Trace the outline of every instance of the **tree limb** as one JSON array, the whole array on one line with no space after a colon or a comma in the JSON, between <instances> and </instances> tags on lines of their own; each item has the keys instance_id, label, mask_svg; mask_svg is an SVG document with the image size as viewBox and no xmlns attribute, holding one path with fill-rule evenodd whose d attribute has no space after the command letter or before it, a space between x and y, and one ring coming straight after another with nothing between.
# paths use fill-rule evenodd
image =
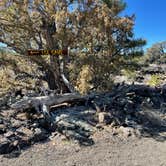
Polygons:
<instances>
[{"instance_id":1,"label":"tree limb","mask_svg":"<svg viewBox=\"0 0 166 166\"><path fill-rule=\"evenodd\" d=\"M67 94L59 95L46 96L34 97L29 97L25 99L23 99L11 105L11 108L19 110L27 109L31 108L35 108L37 112L39 109L40 111L40 107L44 104L49 107L51 107L51 106L60 104L69 102L80 101L85 101L86 99L86 97L80 95L75 93L65 93Z\"/></svg>"}]
</instances>

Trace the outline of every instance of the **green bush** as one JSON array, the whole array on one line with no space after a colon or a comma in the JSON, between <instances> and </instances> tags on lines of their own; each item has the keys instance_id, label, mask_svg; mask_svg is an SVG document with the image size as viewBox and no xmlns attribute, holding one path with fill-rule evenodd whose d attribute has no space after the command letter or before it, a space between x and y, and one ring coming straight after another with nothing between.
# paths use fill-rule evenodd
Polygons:
<instances>
[{"instance_id":1,"label":"green bush","mask_svg":"<svg viewBox=\"0 0 166 166\"><path fill-rule=\"evenodd\" d=\"M156 86L160 85L162 80L161 75L157 74L153 74L155 75L152 75L150 80L148 81L148 85L152 86Z\"/></svg>"}]
</instances>

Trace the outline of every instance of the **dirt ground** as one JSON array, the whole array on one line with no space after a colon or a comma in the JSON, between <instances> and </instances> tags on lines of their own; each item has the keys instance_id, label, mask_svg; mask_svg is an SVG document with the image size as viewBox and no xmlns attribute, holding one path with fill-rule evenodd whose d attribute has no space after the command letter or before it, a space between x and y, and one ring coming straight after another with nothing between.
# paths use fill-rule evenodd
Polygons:
<instances>
[{"instance_id":1,"label":"dirt ground","mask_svg":"<svg viewBox=\"0 0 166 166\"><path fill-rule=\"evenodd\" d=\"M34 146L27 149L23 151L21 155L17 158L11 158L11 159L0 156L0 165L3 166L10 166L8 165L15 166L166 166L166 141L158 141L151 137L144 137L140 138L133 136L126 138L121 137L117 136L113 136L109 131L105 129L105 130L98 132L93 136L94 144L90 146L80 146L77 144L70 141L65 140L58 142L55 138L49 141L44 143L36 144Z\"/></svg>"}]
</instances>

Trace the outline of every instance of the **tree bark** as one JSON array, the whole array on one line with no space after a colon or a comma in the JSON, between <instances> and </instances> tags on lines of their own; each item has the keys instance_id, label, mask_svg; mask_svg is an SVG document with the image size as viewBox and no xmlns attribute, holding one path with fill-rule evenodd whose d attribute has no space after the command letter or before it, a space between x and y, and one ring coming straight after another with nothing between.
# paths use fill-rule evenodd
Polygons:
<instances>
[{"instance_id":1,"label":"tree bark","mask_svg":"<svg viewBox=\"0 0 166 166\"><path fill-rule=\"evenodd\" d=\"M52 90L58 89L57 85L56 84L54 75L52 71L48 70L47 72L46 70L45 76L44 80L45 78L45 80L48 84L49 89Z\"/></svg>"},{"instance_id":2,"label":"tree bark","mask_svg":"<svg viewBox=\"0 0 166 166\"><path fill-rule=\"evenodd\" d=\"M50 89L53 90L57 89L60 93L67 93L72 92L70 93L76 92L73 87L66 78L63 72L63 69L61 69L61 64L58 54L56 57L52 55L50 55L50 65L52 69L52 72L46 72L47 76L46 75L48 83ZM47 44L47 48L50 49L59 49L59 48L52 35L54 34L50 33L50 28L47 24L45 31L45 36Z\"/></svg>"},{"instance_id":3,"label":"tree bark","mask_svg":"<svg viewBox=\"0 0 166 166\"><path fill-rule=\"evenodd\" d=\"M44 105L48 106L49 107L56 105L58 105L64 103L70 103L78 101L85 101L87 100L87 96L82 96L78 94L72 93L65 93L67 94L59 95L46 96L34 97L29 97L25 99L23 99L11 105L11 108L19 110L23 110L31 108L35 108L37 112L38 110L40 111L41 106Z\"/></svg>"}]
</instances>

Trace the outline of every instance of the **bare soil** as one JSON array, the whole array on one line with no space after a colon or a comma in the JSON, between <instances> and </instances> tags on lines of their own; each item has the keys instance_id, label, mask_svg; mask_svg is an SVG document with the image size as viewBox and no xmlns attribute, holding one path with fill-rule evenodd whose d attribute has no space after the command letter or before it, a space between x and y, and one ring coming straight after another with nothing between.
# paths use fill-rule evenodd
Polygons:
<instances>
[{"instance_id":1,"label":"bare soil","mask_svg":"<svg viewBox=\"0 0 166 166\"><path fill-rule=\"evenodd\" d=\"M110 132L109 128L108 128L98 132L93 135L94 144L90 146L81 146L71 141L68 141L64 139L60 141L55 137L50 141L44 143L36 144L30 148L23 151L21 155L17 158L7 158L0 156L0 165L3 166L10 166L8 165L15 166L166 166L166 140L158 140L152 137L144 137L140 138L133 136L129 137L115 136Z\"/></svg>"}]
</instances>

